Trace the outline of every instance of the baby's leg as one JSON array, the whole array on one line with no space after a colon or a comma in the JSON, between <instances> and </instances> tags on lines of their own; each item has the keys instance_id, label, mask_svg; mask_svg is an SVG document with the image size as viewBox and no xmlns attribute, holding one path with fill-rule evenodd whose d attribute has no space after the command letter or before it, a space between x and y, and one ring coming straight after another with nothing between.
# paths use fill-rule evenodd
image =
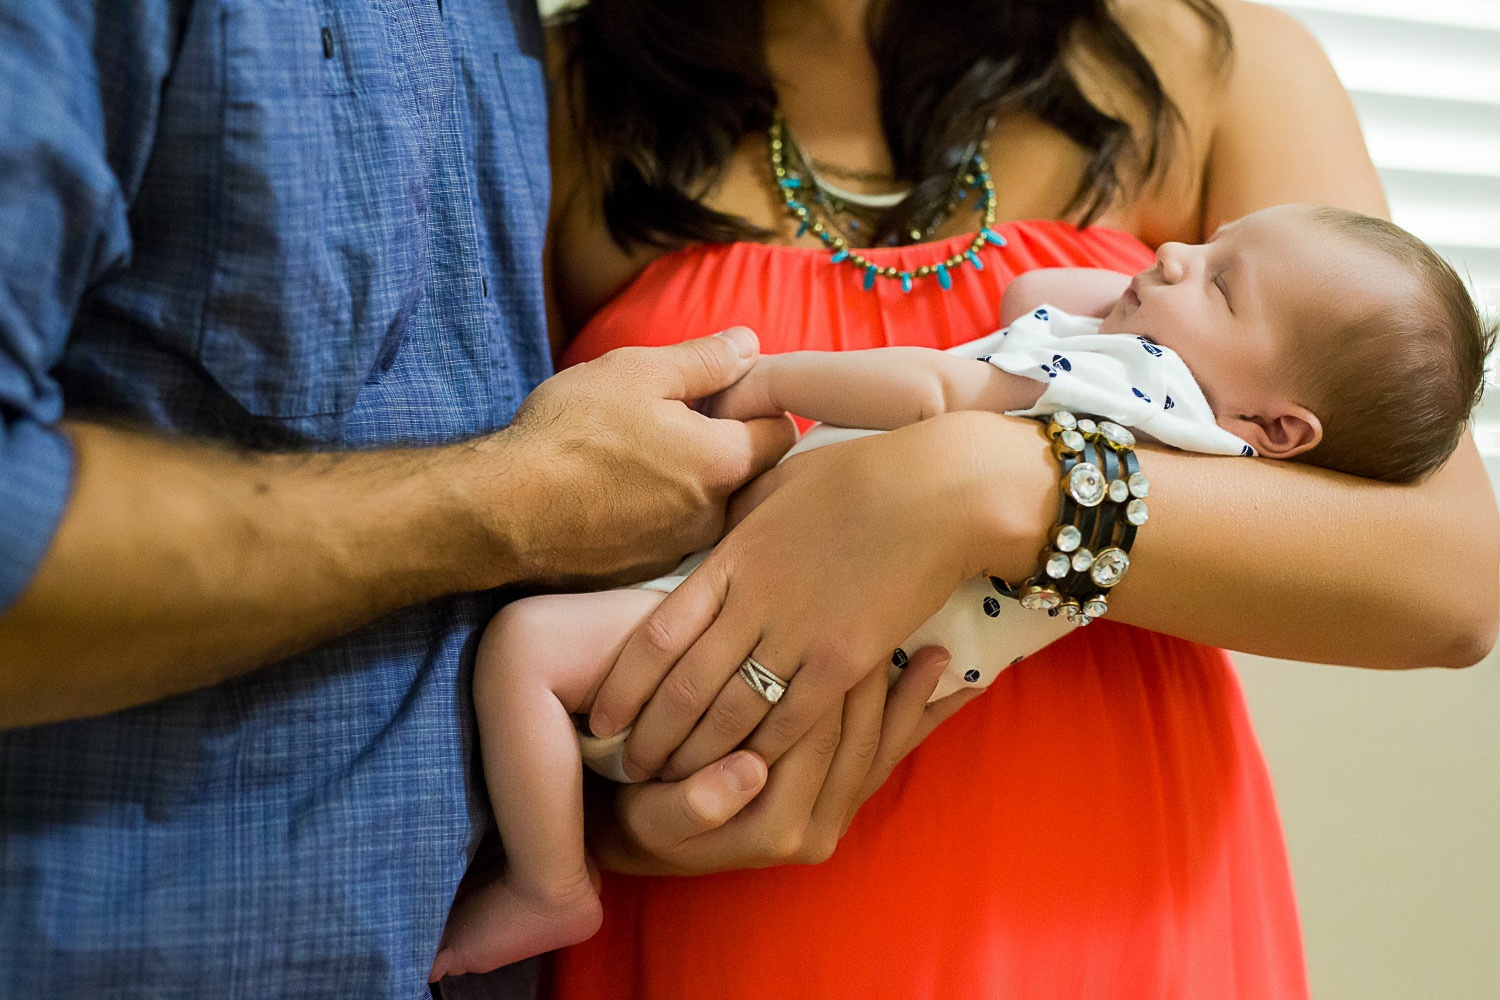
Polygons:
<instances>
[{"instance_id":1,"label":"baby's leg","mask_svg":"<svg viewBox=\"0 0 1500 1000\"><path fill-rule=\"evenodd\" d=\"M520 600L501 610L485 631L476 658L474 695L485 775L506 857L504 877L456 899L432 971L432 977L483 971L585 939L597 930L602 913L585 859L580 757L570 712L586 712L603 677L634 628L664 597L659 591L619 590L588 594L550 595Z\"/></svg>"}]
</instances>

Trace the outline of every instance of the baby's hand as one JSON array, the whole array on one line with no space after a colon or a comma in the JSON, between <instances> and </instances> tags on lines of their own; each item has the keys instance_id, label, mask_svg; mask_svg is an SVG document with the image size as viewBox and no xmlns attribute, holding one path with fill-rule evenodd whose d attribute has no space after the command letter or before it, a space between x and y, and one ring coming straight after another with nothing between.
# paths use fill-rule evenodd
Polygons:
<instances>
[{"instance_id":1,"label":"baby's hand","mask_svg":"<svg viewBox=\"0 0 1500 1000\"><path fill-rule=\"evenodd\" d=\"M736 382L718 393L700 401L699 410L710 417L727 419L746 420L779 415L784 411L774 403L770 389L771 380L776 364L776 358L762 356L750 370Z\"/></svg>"}]
</instances>

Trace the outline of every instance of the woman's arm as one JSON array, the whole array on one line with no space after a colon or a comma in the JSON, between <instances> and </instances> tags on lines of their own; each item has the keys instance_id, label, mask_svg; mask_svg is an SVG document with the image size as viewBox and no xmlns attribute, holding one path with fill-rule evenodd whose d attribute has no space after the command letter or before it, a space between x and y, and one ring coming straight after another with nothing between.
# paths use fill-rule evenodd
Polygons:
<instances>
[{"instance_id":1,"label":"woman's arm","mask_svg":"<svg viewBox=\"0 0 1500 1000\"><path fill-rule=\"evenodd\" d=\"M1208 153L1203 172L1201 239L1213 233L1219 226L1263 207L1294 202L1336 205L1384 218L1390 213L1349 97L1316 40L1288 14L1253 3L1223 2L1234 32L1233 60L1208 128Z\"/></svg>"},{"instance_id":2,"label":"woman's arm","mask_svg":"<svg viewBox=\"0 0 1500 1000\"><path fill-rule=\"evenodd\" d=\"M1122 619L1212 644L1288 658L1378 667L1463 666L1476 662L1494 645L1499 614L1500 516L1473 439L1466 437L1445 467L1421 484L1402 486L1377 484L1283 463L1234 463L1230 468L1182 454L1149 455L1154 489L1151 529L1141 535L1139 569L1115 607ZM1225 2L1235 35L1234 63L1214 123L1204 180L1203 233L1265 205L1292 202L1330 203L1385 217L1388 209L1348 98L1316 41L1288 15L1258 5ZM1189 586L1173 585L1183 559L1195 566ZM1429 573L1439 586L1422 585Z\"/></svg>"},{"instance_id":3,"label":"woman's arm","mask_svg":"<svg viewBox=\"0 0 1500 1000\"><path fill-rule=\"evenodd\" d=\"M1057 510L1057 469L1033 423L984 413L955 413L884 435L817 450L784 463L755 482L758 505L632 640L610 680L635 672L653 679L648 687L600 691L593 729L606 733L600 715L626 723L663 675L676 672L660 688L674 705L660 715L697 719L696 688L713 698L726 676L747 653L795 680L750 744L772 759L922 621L967 573L982 569L1012 578L1028 573ZM1301 659L1380 667L1453 666L1476 662L1494 642L1500 602L1500 518L1475 448L1467 440L1443 469L1419 486L1376 485L1292 464L1148 451L1142 458L1153 483L1151 523L1138 536L1135 566L1112 600L1111 618L1206 642ZM1288 17L1253 4L1219 0L1236 34L1233 61L1204 126L1192 108L1189 152L1204 164L1187 185L1165 185L1169 199L1135 217L1161 239L1199 239L1225 221L1277 202L1329 202L1384 216L1386 206L1347 98L1315 42ZM1208 89L1200 66L1187 73L1144 34L1137 34L1179 104ZM766 863L767 852L751 845L727 850L702 837L691 862L695 870ZM814 813L776 840L823 843L829 828ZM627 825L641 830L671 809L639 809ZM1179 219L1184 189L1195 193L1196 224ZM1123 4L1148 22L1170 4ZM744 720L715 719L734 743ZM871 579L899 580L895 587L869 587Z\"/></svg>"},{"instance_id":4,"label":"woman's arm","mask_svg":"<svg viewBox=\"0 0 1500 1000\"><path fill-rule=\"evenodd\" d=\"M1112 617L1201 642L1276 657L1371 667L1469 666L1482 658L1495 643L1497 565L1500 561L1494 497L1472 442L1467 440L1444 468L1420 485L1379 484L1283 462L1211 459L1177 452L1143 455L1152 482L1151 523L1138 537L1130 578L1112 601Z\"/></svg>"}]
</instances>

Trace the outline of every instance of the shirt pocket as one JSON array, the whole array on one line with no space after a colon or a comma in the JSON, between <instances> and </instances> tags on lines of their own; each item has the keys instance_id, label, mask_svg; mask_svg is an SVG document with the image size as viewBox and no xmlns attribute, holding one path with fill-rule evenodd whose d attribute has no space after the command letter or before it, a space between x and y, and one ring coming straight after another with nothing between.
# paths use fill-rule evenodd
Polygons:
<instances>
[{"instance_id":1,"label":"shirt pocket","mask_svg":"<svg viewBox=\"0 0 1500 1000\"><path fill-rule=\"evenodd\" d=\"M223 112L218 171L219 194L213 268L203 314L198 361L249 414L285 422L300 433L322 438L335 432L365 384L391 366L422 294L427 260L426 211L431 152L430 138L410 92L395 85L388 34L393 28L378 5L314 0L238 0L221 5Z\"/></svg>"}]
</instances>

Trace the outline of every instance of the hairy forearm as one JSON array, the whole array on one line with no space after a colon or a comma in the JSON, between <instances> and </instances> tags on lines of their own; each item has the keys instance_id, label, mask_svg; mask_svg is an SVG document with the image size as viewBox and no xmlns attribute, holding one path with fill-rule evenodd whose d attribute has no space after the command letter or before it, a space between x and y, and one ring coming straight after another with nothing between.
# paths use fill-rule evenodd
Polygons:
<instances>
[{"instance_id":1,"label":"hairy forearm","mask_svg":"<svg viewBox=\"0 0 1500 1000\"><path fill-rule=\"evenodd\" d=\"M72 497L47 554L20 599L0 617L0 728L105 712L214 683L326 640L396 609L447 594L517 582L554 586L610 585L659 573L720 536L727 496L776 462L792 441L785 420L712 421L681 402L711 395L737 380L755 362L755 338L745 337L707 337L664 348L621 350L555 375L529 394L505 430L438 448L334 454L254 455L87 425L71 426L76 458Z\"/></svg>"},{"instance_id":2,"label":"hairy forearm","mask_svg":"<svg viewBox=\"0 0 1500 1000\"><path fill-rule=\"evenodd\" d=\"M77 458L72 500L49 552L21 599L0 618L0 727L103 712L210 684L311 646L397 608L454 591L498 584L523 572L517 551L495 542L505 534L476 517L472 448L504 449L491 441L436 450L334 455L246 455L93 426L69 427Z\"/></svg>"},{"instance_id":3,"label":"hairy forearm","mask_svg":"<svg viewBox=\"0 0 1500 1000\"><path fill-rule=\"evenodd\" d=\"M1142 464L1151 481L1151 520L1137 536L1130 574L1111 597L1111 618L1211 645L1299 660L1387 668L1469 665L1494 645L1500 600L1500 518L1473 444L1466 442L1446 467L1421 485L1395 486L1354 479L1291 463L1208 457L1155 449L1142 450ZM989 463L985 487L975 487L976 507L994 528L989 551L992 571L1019 576L1034 570L1036 548L1056 514L1056 468L1034 430L984 425L976 433L978 460Z\"/></svg>"}]
</instances>

